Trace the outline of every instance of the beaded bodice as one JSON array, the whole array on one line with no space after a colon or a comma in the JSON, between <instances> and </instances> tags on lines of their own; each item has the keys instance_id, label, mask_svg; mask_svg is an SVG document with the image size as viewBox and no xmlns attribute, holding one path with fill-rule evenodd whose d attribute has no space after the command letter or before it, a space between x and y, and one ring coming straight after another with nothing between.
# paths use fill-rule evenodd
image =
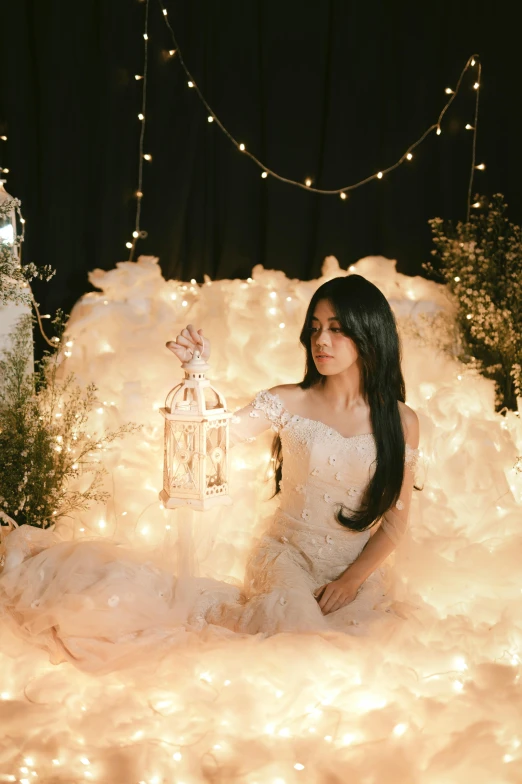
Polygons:
<instances>
[{"instance_id":1,"label":"beaded bodice","mask_svg":"<svg viewBox=\"0 0 522 784\"><path fill-rule=\"evenodd\" d=\"M346 437L324 423L287 412L281 399L277 394L265 390L258 393L254 400L234 418L232 427L237 430L231 434L234 440L251 440L262 430L270 426L280 435L283 455L282 478L280 500L280 512L303 527L332 529L339 531L341 527L334 515L341 504L355 511L359 507L364 491L375 470L376 448L374 437L371 433ZM418 451L406 445L406 464L414 467ZM397 510L401 509L400 499L397 503Z\"/></svg>"}]
</instances>

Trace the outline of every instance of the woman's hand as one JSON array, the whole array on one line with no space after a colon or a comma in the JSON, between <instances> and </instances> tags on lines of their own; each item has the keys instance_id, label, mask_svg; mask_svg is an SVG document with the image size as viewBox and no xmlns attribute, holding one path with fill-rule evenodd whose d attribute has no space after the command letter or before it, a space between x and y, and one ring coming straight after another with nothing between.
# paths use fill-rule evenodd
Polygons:
<instances>
[{"instance_id":1,"label":"woman's hand","mask_svg":"<svg viewBox=\"0 0 522 784\"><path fill-rule=\"evenodd\" d=\"M203 336L203 329L198 330L190 324L177 336L175 341L168 341L166 345L178 358L183 363L189 361L193 355L195 348L200 349L203 360L208 360L210 356L210 352L211 348L209 340Z\"/></svg>"},{"instance_id":2,"label":"woman's hand","mask_svg":"<svg viewBox=\"0 0 522 784\"><path fill-rule=\"evenodd\" d=\"M320 587L314 593L315 598L317 599L323 615L327 615L350 604L355 598L361 585L353 580L340 578Z\"/></svg>"}]
</instances>

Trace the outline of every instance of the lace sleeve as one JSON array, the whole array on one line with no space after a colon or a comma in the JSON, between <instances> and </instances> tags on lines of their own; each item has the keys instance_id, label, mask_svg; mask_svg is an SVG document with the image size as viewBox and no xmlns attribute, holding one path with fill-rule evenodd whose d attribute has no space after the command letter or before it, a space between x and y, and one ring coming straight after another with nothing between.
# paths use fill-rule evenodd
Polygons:
<instances>
[{"instance_id":1,"label":"lace sleeve","mask_svg":"<svg viewBox=\"0 0 522 784\"><path fill-rule=\"evenodd\" d=\"M420 453L418 448L414 449L407 442L405 445L405 466L409 467L415 477L417 467Z\"/></svg>"},{"instance_id":2,"label":"lace sleeve","mask_svg":"<svg viewBox=\"0 0 522 784\"><path fill-rule=\"evenodd\" d=\"M419 456L419 451L406 444L405 457L405 467L403 483L399 497L395 505L386 512L381 521L381 527L396 546L405 534L408 524L409 513L415 480L415 473Z\"/></svg>"},{"instance_id":3,"label":"lace sleeve","mask_svg":"<svg viewBox=\"0 0 522 784\"><path fill-rule=\"evenodd\" d=\"M254 441L257 436L271 427L276 433L284 426L290 417L278 395L266 390L259 392L249 404L236 412L231 420L230 433L230 446L246 441Z\"/></svg>"}]
</instances>

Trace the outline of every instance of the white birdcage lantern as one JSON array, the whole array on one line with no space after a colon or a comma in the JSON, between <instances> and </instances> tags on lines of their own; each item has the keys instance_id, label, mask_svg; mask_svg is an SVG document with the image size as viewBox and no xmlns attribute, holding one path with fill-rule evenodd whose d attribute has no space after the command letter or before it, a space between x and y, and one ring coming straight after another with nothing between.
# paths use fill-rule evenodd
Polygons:
<instances>
[{"instance_id":1,"label":"white birdcage lantern","mask_svg":"<svg viewBox=\"0 0 522 784\"><path fill-rule=\"evenodd\" d=\"M0 244L11 246L14 257L18 257L17 240L16 211L15 205L17 202L6 192L4 187L6 180L0 178Z\"/></svg>"},{"instance_id":2,"label":"white birdcage lantern","mask_svg":"<svg viewBox=\"0 0 522 784\"><path fill-rule=\"evenodd\" d=\"M191 359L182 365L186 378L168 394L164 408L160 409L165 421L164 472L163 489L159 495L166 509L187 506L195 509L204 510L216 505L231 504L232 500L228 494L229 448L229 423L232 413L226 411L226 400L210 383L205 374L209 366L202 358L199 350L195 350Z\"/></svg>"},{"instance_id":3,"label":"white birdcage lantern","mask_svg":"<svg viewBox=\"0 0 522 784\"><path fill-rule=\"evenodd\" d=\"M11 297L8 293L19 292L28 289L28 284L20 281L9 275L10 270L20 266L21 248L24 237L24 223L20 211L20 202L9 194L4 187L6 181L0 178L0 254L3 268L0 281L0 353L9 346L10 340L9 336L22 316L31 312L31 305L28 297L24 302L18 297ZM33 362L32 347L27 358L29 368L32 369ZM17 227L17 214L20 219L20 233Z\"/></svg>"}]
</instances>

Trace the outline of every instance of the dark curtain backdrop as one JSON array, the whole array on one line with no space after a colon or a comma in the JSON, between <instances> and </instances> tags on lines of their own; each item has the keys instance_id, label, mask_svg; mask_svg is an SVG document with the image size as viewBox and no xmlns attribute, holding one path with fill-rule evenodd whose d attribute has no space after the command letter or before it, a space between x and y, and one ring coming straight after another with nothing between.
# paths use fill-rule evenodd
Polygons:
<instances>
[{"instance_id":1,"label":"dark curtain backdrop","mask_svg":"<svg viewBox=\"0 0 522 784\"><path fill-rule=\"evenodd\" d=\"M403 2L336 0L164 0L187 63L215 111L235 137L279 173L302 181L309 175L319 186L333 188L352 183L393 163L436 118L469 55L479 53L483 64L477 162L486 161L487 172L477 173L475 191L506 194L513 220L520 220L520 87L522 71L514 4L473 1ZM318 196L268 179L211 124L176 59L165 54L173 46L157 0L150 0L150 66L145 149L154 159L145 168L142 228L149 232L136 253L159 256L165 276L173 278L248 276L257 262L303 279L317 276L324 256L334 253L343 267L366 255L381 254L398 260L399 271L417 275L430 253L429 217L465 218L472 135L463 128L474 117L473 73L466 76L463 93L447 113L440 138L433 134L399 170L354 192L344 203L336 196ZM94 267L110 268L128 255L125 245L133 231L137 174L141 87L133 75L143 73L143 23L146 3L135 0L2 0L0 128L10 138L0 144L1 164L9 168L7 190L21 198L28 228L24 259L55 266L59 272L53 282L37 289L44 311L70 307L89 286L86 273Z\"/></svg>"}]
</instances>

